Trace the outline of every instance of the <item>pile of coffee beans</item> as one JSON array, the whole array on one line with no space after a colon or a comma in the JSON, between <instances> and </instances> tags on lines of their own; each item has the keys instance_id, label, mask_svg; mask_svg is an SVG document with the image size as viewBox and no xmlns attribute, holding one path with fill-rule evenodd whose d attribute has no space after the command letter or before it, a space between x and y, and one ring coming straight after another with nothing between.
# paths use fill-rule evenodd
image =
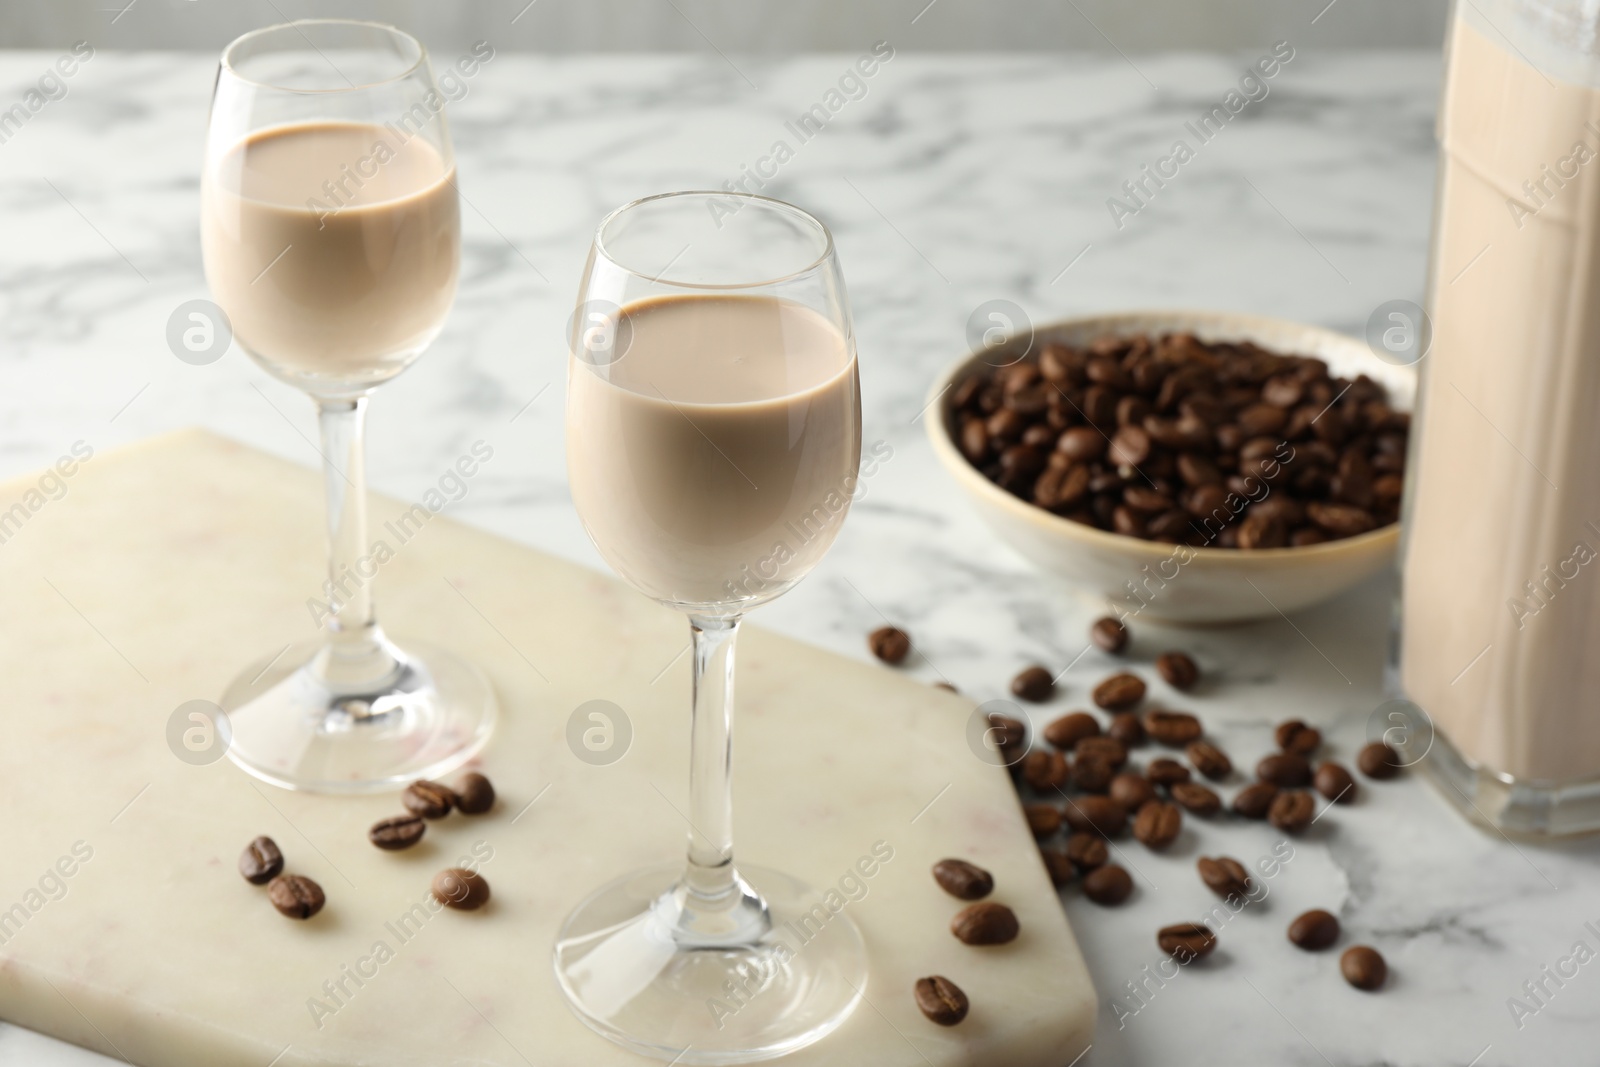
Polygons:
<instances>
[{"instance_id":1,"label":"pile of coffee beans","mask_svg":"<svg viewBox=\"0 0 1600 1067\"><path fill-rule=\"evenodd\" d=\"M377 847L389 851L402 850L416 845L424 836L427 821L445 818L452 810L471 815L482 814L492 809L495 799L495 791L489 779L482 774L470 772L461 777L454 789L437 782L420 780L409 785L400 796L407 813L385 818L372 825L368 832L368 841Z\"/></svg>"},{"instance_id":2,"label":"pile of coffee beans","mask_svg":"<svg viewBox=\"0 0 1600 1067\"><path fill-rule=\"evenodd\" d=\"M1349 380L1331 375L1321 359L1273 353L1248 342L1203 342L1188 332L1162 335L1104 336L1081 348L1048 341L1017 362L998 368L982 366L952 389L951 409L957 447L986 478L1026 501L1079 523L1143 539L1199 547L1254 549L1310 545L1356 535L1397 521L1411 417L1390 407L1383 388L1365 375Z\"/></svg>"},{"instance_id":3,"label":"pile of coffee beans","mask_svg":"<svg viewBox=\"0 0 1600 1067\"><path fill-rule=\"evenodd\" d=\"M273 838L259 835L245 847L238 860L239 873L252 885L266 885L269 901L284 916L298 920L308 920L322 910L326 901L324 892L314 880L301 875L284 873L284 856Z\"/></svg>"}]
</instances>

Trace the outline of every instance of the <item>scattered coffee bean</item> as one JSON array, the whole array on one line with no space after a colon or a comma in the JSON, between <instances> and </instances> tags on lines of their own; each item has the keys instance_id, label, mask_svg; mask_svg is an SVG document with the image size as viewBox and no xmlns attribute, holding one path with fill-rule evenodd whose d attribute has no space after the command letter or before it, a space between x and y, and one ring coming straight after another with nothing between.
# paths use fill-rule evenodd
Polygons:
<instances>
[{"instance_id":1,"label":"scattered coffee bean","mask_svg":"<svg viewBox=\"0 0 1600 1067\"><path fill-rule=\"evenodd\" d=\"M1169 790L1171 799L1193 814L1204 817L1215 815L1221 808L1222 802L1218 794L1206 786L1195 783L1183 782L1171 786Z\"/></svg>"},{"instance_id":2,"label":"scattered coffee bean","mask_svg":"<svg viewBox=\"0 0 1600 1067\"><path fill-rule=\"evenodd\" d=\"M378 848L391 851L406 849L418 843L422 838L426 830L426 824L421 816L412 814L389 817L376 823L368 831L368 840Z\"/></svg>"},{"instance_id":3,"label":"scattered coffee bean","mask_svg":"<svg viewBox=\"0 0 1600 1067\"><path fill-rule=\"evenodd\" d=\"M1060 848L1047 847L1041 849L1041 858L1053 885L1059 888L1070 883L1076 873L1076 869L1067 855Z\"/></svg>"},{"instance_id":4,"label":"scattered coffee bean","mask_svg":"<svg viewBox=\"0 0 1600 1067\"><path fill-rule=\"evenodd\" d=\"M1156 799L1156 791L1150 781L1138 773L1132 771L1119 773L1112 778L1108 791L1109 796L1120 803L1129 811L1136 811L1150 801Z\"/></svg>"},{"instance_id":5,"label":"scattered coffee bean","mask_svg":"<svg viewBox=\"0 0 1600 1067\"><path fill-rule=\"evenodd\" d=\"M1114 768L1121 768L1127 761L1127 750L1121 742L1113 738L1102 735L1080 739L1074 748L1074 755L1079 758L1090 756L1097 756L1102 758Z\"/></svg>"},{"instance_id":6,"label":"scattered coffee bean","mask_svg":"<svg viewBox=\"0 0 1600 1067\"><path fill-rule=\"evenodd\" d=\"M1146 769L1146 773L1151 782L1158 786L1169 789L1174 785L1191 781L1191 771L1175 759L1161 757L1150 761Z\"/></svg>"},{"instance_id":7,"label":"scattered coffee bean","mask_svg":"<svg viewBox=\"0 0 1600 1067\"><path fill-rule=\"evenodd\" d=\"M1174 804L1158 800L1152 800L1139 809L1134 821L1133 834L1141 843L1152 849L1164 849L1174 841L1180 833L1182 825L1182 811Z\"/></svg>"},{"instance_id":8,"label":"scattered coffee bean","mask_svg":"<svg viewBox=\"0 0 1600 1067\"><path fill-rule=\"evenodd\" d=\"M915 984L914 995L918 1007L929 1020L940 1026L954 1026L965 1018L969 1010L969 1000L960 988L942 976L920 978Z\"/></svg>"},{"instance_id":9,"label":"scattered coffee bean","mask_svg":"<svg viewBox=\"0 0 1600 1067\"><path fill-rule=\"evenodd\" d=\"M1340 924L1337 917L1324 910L1314 909L1300 915L1289 925L1287 933L1288 939L1300 948L1313 951L1329 947L1337 940L1340 932Z\"/></svg>"},{"instance_id":10,"label":"scattered coffee bean","mask_svg":"<svg viewBox=\"0 0 1600 1067\"><path fill-rule=\"evenodd\" d=\"M1175 651L1169 651L1157 657L1156 666L1158 672L1167 684L1180 690L1188 690L1198 683L1200 675L1199 669L1191 657L1184 653Z\"/></svg>"},{"instance_id":11,"label":"scattered coffee bean","mask_svg":"<svg viewBox=\"0 0 1600 1067\"><path fill-rule=\"evenodd\" d=\"M1063 854L1081 871L1093 870L1102 866L1108 861L1109 855L1108 847L1104 839L1094 833L1076 832L1069 837Z\"/></svg>"},{"instance_id":12,"label":"scattered coffee bean","mask_svg":"<svg viewBox=\"0 0 1600 1067\"><path fill-rule=\"evenodd\" d=\"M317 914L325 905L325 896L320 886L309 878L294 874L280 874L268 884L268 894L272 904L279 912L287 917L304 921Z\"/></svg>"},{"instance_id":13,"label":"scattered coffee bean","mask_svg":"<svg viewBox=\"0 0 1600 1067\"><path fill-rule=\"evenodd\" d=\"M423 780L412 783L402 794L401 799L407 810L426 819L437 819L448 815L454 806L456 798L454 792L440 783Z\"/></svg>"},{"instance_id":14,"label":"scattered coffee bean","mask_svg":"<svg viewBox=\"0 0 1600 1067\"><path fill-rule=\"evenodd\" d=\"M1093 690L1092 699L1097 706L1112 711L1121 711L1132 707L1142 700L1147 689L1143 680L1130 673L1119 673L1104 680Z\"/></svg>"},{"instance_id":15,"label":"scattered coffee bean","mask_svg":"<svg viewBox=\"0 0 1600 1067\"><path fill-rule=\"evenodd\" d=\"M275 842L268 836L259 836L248 844L239 857L238 866L241 875L251 884L260 885L270 882L281 873L284 863L282 854Z\"/></svg>"},{"instance_id":16,"label":"scattered coffee bean","mask_svg":"<svg viewBox=\"0 0 1600 1067\"><path fill-rule=\"evenodd\" d=\"M1380 741L1370 743L1360 750L1357 760L1358 767L1365 776L1378 780L1390 779L1397 775L1401 767L1401 761L1397 752L1388 745Z\"/></svg>"},{"instance_id":17,"label":"scattered coffee bean","mask_svg":"<svg viewBox=\"0 0 1600 1067\"><path fill-rule=\"evenodd\" d=\"M1268 819L1273 826L1287 833L1296 834L1305 830L1310 824L1315 814L1315 802L1310 794L1302 791L1286 791L1278 794L1271 804L1268 814Z\"/></svg>"},{"instance_id":18,"label":"scattered coffee bean","mask_svg":"<svg viewBox=\"0 0 1600 1067\"><path fill-rule=\"evenodd\" d=\"M956 914L951 922L951 932L963 943L982 946L1008 943L1018 936L1019 924L1013 911L1005 905L986 901L970 905Z\"/></svg>"},{"instance_id":19,"label":"scattered coffee bean","mask_svg":"<svg viewBox=\"0 0 1600 1067\"><path fill-rule=\"evenodd\" d=\"M1024 807L1024 815L1032 832L1036 838L1045 838L1054 834L1060 829L1062 818L1060 811L1049 804L1031 804Z\"/></svg>"},{"instance_id":20,"label":"scattered coffee bean","mask_svg":"<svg viewBox=\"0 0 1600 1067\"><path fill-rule=\"evenodd\" d=\"M991 734L1002 758L1009 766L1021 759L1027 747L1027 725L1022 721L991 711L987 716Z\"/></svg>"},{"instance_id":21,"label":"scattered coffee bean","mask_svg":"<svg viewBox=\"0 0 1600 1067\"><path fill-rule=\"evenodd\" d=\"M431 890L433 897L440 903L456 910L476 910L488 902L491 894L488 882L477 872L461 868L448 868L438 873L432 881Z\"/></svg>"},{"instance_id":22,"label":"scattered coffee bean","mask_svg":"<svg viewBox=\"0 0 1600 1067\"><path fill-rule=\"evenodd\" d=\"M1082 886L1084 894L1090 900L1098 904L1109 906L1119 905L1128 899L1133 889L1133 880L1126 870L1119 866L1111 864L1106 864L1090 871L1083 876Z\"/></svg>"},{"instance_id":23,"label":"scattered coffee bean","mask_svg":"<svg viewBox=\"0 0 1600 1067\"><path fill-rule=\"evenodd\" d=\"M1205 777L1214 781L1219 781L1227 777L1232 771L1231 759L1221 749L1210 743L1202 740L1189 743L1184 752L1192 765Z\"/></svg>"},{"instance_id":24,"label":"scattered coffee bean","mask_svg":"<svg viewBox=\"0 0 1600 1067\"><path fill-rule=\"evenodd\" d=\"M1225 900L1235 896L1241 899L1248 897L1252 885L1247 870L1236 860L1226 856L1213 858L1202 857L1196 864L1203 883L1217 895Z\"/></svg>"},{"instance_id":25,"label":"scattered coffee bean","mask_svg":"<svg viewBox=\"0 0 1600 1067\"><path fill-rule=\"evenodd\" d=\"M1077 788L1088 793L1102 794L1106 793L1117 770L1100 754L1089 754L1078 759L1072 768L1072 779Z\"/></svg>"},{"instance_id":26,"label":"scattered coffee bean","mask_svg":"<svg viewBox=\"0 0 1600 1067\"><path fill-rule=\"evenodd\" d=\"M1290 720L1282 723L1275 729L1275 738L1279 748L1285 752L1308 756L1318 748L1321 742L1321 732L1299 720Z\"/></svg>"},{"instance_id":27,"label":"scattered coffee bean","mask_svg":"<svg viewBox=\"0 0 1600 1067\"><path fill-rule=\"evenodd\" d=\"M1278 787L1268 782L1255 782L1236 793L1232 802L1232 810L1241 817L1258 820L1267 818L1270 809L1278 794Z\"/></svg>"},{"instance_id":28,"label":"scattered coffee bean","mask_svg":"<svg viewBox=\"0 0 1600 1067\"><path fill-rule=\"evenodd\" d=\"M462 776L455 787L456 807L458 811L468 815L487 813L493 806L496 795L492 784L486 776L476 772L470 772Z\"/></svg>"},{"instance_id":29,"label":"scattered coffee bean","mask_svg":"<svg viewBox=\"0 0 1600 1067\"><path fill-rule=\"evenodd\" d=\"M1158 944L1162 951L1185 964L1208 954L1215 948L1217 941L1216 935L1205 925L1198 923L1182 923L1162 928L1158 933Z\"/></svg>"},{"instance_id":30,"label":"scattered coffee bean","mask_svg":"<svg viewBox=\"0 0 1600 1067\"><path fill-rule=\"evenodd\" d=\"M1148 736L1158 743L1168 747L1183 748L1191 742L1199 739L1203 731L1199 720L1189 713L1160 709L1152 709L1144 714L1143 723Z\"/></svg>"},{"instance_id":31,"label":"scattered coffee bean","mask_svg":"<svg viewBox=\"0 0 1600 1067\"><path fill-rule=\"evenodd\" d=\"M1075 831L1093 831L1105 837L1115 837L1121 834L1126 825L1127 811L1123 805L1108 797L1091 795L1077 797L1068 801L1063 813L1066 822Z\"/></svg>"},{"instance_id":32,"label":"scattered coffee bean","mask_svg":"<svg viewBox=\"0 0 1600 1067\"><path fill-rule=\"evenodd\" d=\"M1098 719L1088 712L1078 711L1057 718L1047 725L1042 732L1045 740L1053 746L1064 751L1071 751L1082 739L1099 735L1101 730Z\"/></svg>"},{"instance_id":33,"label":"scattered coffee bean","mask_svg":"<svg viewBox=\"0 0 1600 1067\"><path fill-rule=\"evenodd\" d=\"M899 665L905 660L911 649L910 637L901 629L891 626L884 626L873 631L868 638L869 649L876 658L891 665Z\"/></svg>"},{"instance_id":34,"label":"scattered coffee bean","mask_svg":"<svg viewBox=\"0 0 1600 1067\"><path fill-rule=\"evenodd\" d=\"M1259 779L1284 788L1295 788L1309 785L1312 776L1310 764L1304 756L1290 752L1282 752L1267 756L1258 763L1256 770Z\"/></svg>"},{"instance_id":35,"label":"scattered coffee bean","mask_svg":"<svg viewBox=\"0 0 1600 1067\"><path fill-rule=\"evenodd\" d=\"M1070 768L1065 758L1058 752L1035 749L1026 754L1021 763L1022 776L1025 782L1037 792L1050 793L1065 787L1070 777Z\"/></svg>"},{"instance_id":36,"label":"scattered coffee bean","mask_svg":"<svg viewBox=\"0 0 1600 1067\"><path fill-rule=\"evenodd\" d=\"M1129 638L1127 628L1117 619L1108 616L1095 620L1090 629L1091 640L1099 649L1112 654L1119 654L1126 648Z\"/></svg>"},{"instance_id":37,"label":"scattered coffee bean","mask_svg":"<svg viewBox=\"0 0 1600 1067\"><path fill-rule=\"evenodd\" d=\"M1020 699L1036 703L1048 701L1054 693L1054 681L1049 671L1040 666L1033 666L1024 670L1014 677L1011 683L1011 692Z\"/></svg>"},{"instance_id":38,"label":"scattered coffee bean","mask_svg":"<svg viewBox=\"0 0 1600 1067\"><path fill-rule=\"evenodd\" d=\"M947 681L940 681L933 683L933 687L939 689L952 693L956 693L960 691L952 684Z\"/></svg>"},{"instance_id":39,"label":"scattered coffee bean","mask_svg":"<svg viewBox=\"0 0 1600 1067\"><path fill-rule=\"evenodd\" d=\"M993 876L986 870L967 861L953 858L946 858L935 863L932 868L933 877L940 887L953 896L968 901L981 899L992 891L994 884Z\"/></svg>"},{"instance_id":40,"label":"scattered coffee bean","mask_svg":"<svg viewBox=\"0 0 1600 1067\"><path fill-rule=\"evenodd\" d=\"M1341 971L1348 983L1358 989L1369 991L1376 990L1384 984L1387 974L1386 962L1378 951L1368 946L1358 945L1346 950L1340 960Z\"/></svg>"},{"instance_id":41,"label":"scattered coffee bean","mask_svg":"<svg viewBox=\"0 0 1600 1067\"><path fill-rule=\"evenodd\" d=\"M1389 407L1383 387L1364 375L1353 380L1332 376L1323 360L1271 352L1247 341L1201 341L1189 332L1100 338L1084 345L1044 342L1019 362L1000 368L981 366L952 389L949 414L961 452L979 472L1011 494L1072 521L1149 540L1233 549L1260 549L1319 543L1397 521L1398 493L1376 494L1375 475L1401 481L1410 417ZM1229 498L1255 501L1240 511L1229 505Z\"/></svg>"},{"instance_id":42,"label":"scattered coffee bean","mask_svg":"<svg viewBox=\"0 0 1600 1067\"><path fill-rule=\"evenodd\" d=\"M1124 747L1135 747L1143 744L1146 739L1144 727L1137 714L1130 712L1123 712L1113 715L1107 731L1108 735L1123 743Z\"/></svg>"},{"instance_id":43,"label":"scattered coffee bean","mask_svg":"<svg viewBox=\"0 0 1600 1067\"><path fill-rule=\"evenodd\" d=\"M1317 791L1330 801L1340 804L1350 804L1356 799L1357 787L1353 777L1348 770L1338 763L1324 762L1317 768L1314 778L1314 785Z\"/></svg>"}]
</instances>

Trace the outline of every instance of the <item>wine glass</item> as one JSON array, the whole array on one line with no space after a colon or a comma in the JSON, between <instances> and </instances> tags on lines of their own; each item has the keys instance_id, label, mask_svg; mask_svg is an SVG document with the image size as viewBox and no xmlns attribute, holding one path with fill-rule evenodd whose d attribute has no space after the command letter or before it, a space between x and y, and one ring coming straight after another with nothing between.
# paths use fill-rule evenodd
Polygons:
<instances>
[{"instance_id":1,"label":"wine glass","mask_svg":"<svg viewBox=\"0 0 1600 1067\"><path fill-rule=\"evenodd\" d=\"M416 38L378 23L317 19L264 28L239 37L222 53L209 119L202 179L201 233L206 276L239 344L269 373L306 391L319 406L330 555L327 583L306 605L320 635L264 657L230 684L222 699L232 733L228 756L251 774L283 787L335 792L375 791L440 774L470 758L487 740L497 712L492 690L475 666L439 648L391 641L374 618L371 582L395 548L392 537L368 540L362 422L371 390L409 367L440 332L454 298L460 259L459 205L449 130L425 51ZM398 521L402 529L418 526L428 518L415 508Z\"/></svg>"},{"instance_id":2,"label":"wine glass","mask_svg":"<svg viewBox=\"0 0 1600 1067\"><path fill-rule=\"evenodd\" d=\"M573 1009L592 1029L638 1052L686 1064L746 1063L782 1055L825 1036L854 1009L867 981L864 946L852 920L794 878L732 863L731 776L733 647L743 613L790 589L818 562L837 534L855 488L861 442L859 388L849 307L831 236L818 220L789 204L749 194L685 192L649 197L617 209L600 224L589 257L573 327L567 411L568 464L573 500L589 536L610 566L644 594L687 615L694 643L688 863L630 875L599 890L569 915L555 945L554 968Z\"/></svg>"}]
</instances>

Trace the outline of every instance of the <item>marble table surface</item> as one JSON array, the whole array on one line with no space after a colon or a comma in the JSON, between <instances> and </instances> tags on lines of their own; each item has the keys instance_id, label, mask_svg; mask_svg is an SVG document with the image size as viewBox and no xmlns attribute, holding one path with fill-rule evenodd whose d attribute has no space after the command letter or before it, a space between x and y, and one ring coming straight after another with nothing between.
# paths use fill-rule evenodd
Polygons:
<instances>
[{"instance_id":1,"label":"marble table surface","mask_svg":"<svg viewBox=\"0 0 1600 1067\"><path fill-rule=\"evenodd\" d=\"M721 185L787 138L796 151L764 191L815 210L835 231L855 310L868 440L890 446L831 554L804 584L753 621L860 659L866 632L889 619L909 629L920 651L903 670L988 700L1025 664L1073 664L1097 606L1042 578L988 535L935 464L920 423L928 380L966 347L966 320L984 300L1011 299L1038 321L1087 311L1158 306L1216 307L1296 318L1357 333L1380 302L1420 297L1431 201L1436 54L1320 51L1309 23L1265 99L1252 103L1119 230L1105 202L1226 94L1265 48L1237 55L968 57L897 54L804 145L784 123L824 99L860 53L775 60L746 57L494 57L450 107L466 207L462 291L435 349L375 398L370 423L371 484L392 496L417 499L475 438L490 441L495 454L450 514L527 544L599 567L570 506L562 453L564 330L594 222L611 207L652 191ZM1553 984L1545 975L1600 923L1600 843L1518 844L1468 826L1418 777L1370 787L1298 840L1263 909L1230 922L1218 954L1136 1000L1128 990L1157 959L1153 930L1211 907L1192 870L1197 855L1227 852L1249 861L1275 843L1265 826L1203 828L1164 857L1125 843L1139 888L1123 909L1099 909L1071 891L1064 900L1101 996L1099 1035L1084 1064L1200 1063L1494 1065L1582 1061L1600 1024L1600 967ZM196 422L307 465L317 462L311 404L233 351L209 367L179 362L164 338L174 308L205 293L197 235L198 173L213 57L99 51L0 145L0 477L44 467L82 440L97 451ZM1392 581L1383 579L1294 619L1188 632L1136 626L1135 661L1174 646L1190 649L1211 678L1190 703L1244 767L1266 751L1270 724L1293 714L1323 726L1333 754L1350 759L1378 703ZM1282 939L1288 918L1313 905L1339 913L1347 938L1380 947L1393 973L1383 993L1360 995L1339 981L1335 956L1301 954ZM0 1024L0 1067L69 1067L104 1060ZM24 98L56 54L0 52L0 109ZM1077 705L1111 663L1096 651L1077 660L1039 722ZM23 892L25 876L0 864L0 898Z\"/></svg>"}]
</instances>

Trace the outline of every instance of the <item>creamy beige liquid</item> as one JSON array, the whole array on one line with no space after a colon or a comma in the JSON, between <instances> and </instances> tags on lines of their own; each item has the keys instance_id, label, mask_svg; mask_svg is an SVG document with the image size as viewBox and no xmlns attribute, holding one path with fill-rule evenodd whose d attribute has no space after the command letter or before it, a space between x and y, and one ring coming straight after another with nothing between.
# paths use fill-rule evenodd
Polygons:
<instances>
[{"instance_id":1,"label":"creamy beige liquid","mask_svg":"<svg viewBox=\"0 0 1600 1067\"><path fill-rule=\"evenodd\" d=\"M1407 693L1466 756L1489 768L1532 779L1567 779L1600 773L1600 401L1600 96L1593 75L1600 67L1540 50L1538 39L1513 38L1517 51L1479 19L1477 3L1459 6L1440 120L1442 147L1432 288L1434 339L1424 372L1403 569L1401 680ZM1493 3L1494 25L1516 34L1516 22Z\"/></svg>"},{"instance_id":2,"label":"creamy beige liquid","mask_svg":"<svg viewBox=\"0 0 1600 1067\"><path fill-rule=\"evenodd\" d=\"M633 338L625 355L605 368L571 359L567 419L569 476L574 503L591 537L609 564L645 594L683 609L750 606L783 592L812 568L835 538L851 499L860 458L859 390L851 344L827 319L802 305L765 297L689 296L650 299L625 307L616 336Z\"/></svg>"},{"instance_id":3,"label":"creamy beige liquid","mask_svg":"<svg viewBox=\"0 0 1600 1067\"><path fill-rule=\"evenodd\" d=\"M207 278L215 299L228 314L236 340L269 368L293 379L375 383L396 374L418 356L442 326L454 296L459 262L459 210L453 172L425 138L377 125L332 122L284 126L257 132L208 165L202 185L202 240Z\"/></svg>"}]
</instances>

